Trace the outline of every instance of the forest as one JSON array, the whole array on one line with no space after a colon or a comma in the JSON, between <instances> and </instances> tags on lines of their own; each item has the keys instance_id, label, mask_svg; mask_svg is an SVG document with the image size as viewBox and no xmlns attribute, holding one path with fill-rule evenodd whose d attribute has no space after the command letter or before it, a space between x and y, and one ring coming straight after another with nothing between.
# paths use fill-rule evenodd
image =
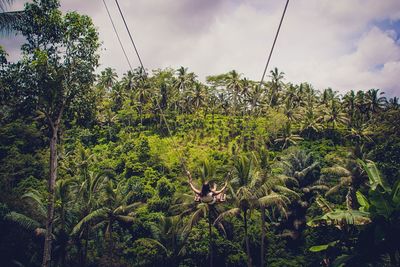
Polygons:
<instances>
[{"instance_id":1,"label":"forest","mask_svg":"<svg viewBox=\"0 0 400 267\"><path fill-rule=\"evenodd\" d=\"M22 12L6 13L6 0L1 6L0 20L4 31L16 31L24 37L20 59L10 62L6 51L0 47L0 266L182 266L400 266L400 130L400 105L398 96L386 96L381 89L350 90L341 94L332 88L316 89L309 83L294 84L286 80L284 70L272 68L266 81L260 84L235 71L209 76L203 82L185 67L148 70L139 67L119 76L113 68L98 65L101 41L90 17L73 12L62 14L57 0L36 0L26 4ZM193 177L194 188L202 188L207 181L221 188L226 181L225 199L212 204L195 200L195 194L190 188L188 174Z\"/></svg>"}]
</instances>

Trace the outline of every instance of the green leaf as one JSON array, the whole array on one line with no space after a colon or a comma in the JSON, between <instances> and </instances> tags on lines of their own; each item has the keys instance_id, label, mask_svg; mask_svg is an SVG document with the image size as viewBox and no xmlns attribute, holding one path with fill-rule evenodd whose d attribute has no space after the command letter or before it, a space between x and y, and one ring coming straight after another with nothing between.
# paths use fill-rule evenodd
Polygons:
<instances>
[{"instance_id":1,"label":"green leaf","mask_svg":"<svg viewBox=\"0 0 400 267\"><path fill-rule=\"evenodd\" d=\"M309 251L313 252L317 252L324 251L330 247L332 247L336 245L339 241L337 240L335 241L334 241L324 245L319 245L310 247L309 250Z\"/></svg>"},{"instance_id":2,"label":"green leaf","mask_svg":"<svg viewBox=\"0 0 400 267\"><path fill-rule=\"evenodd\" d=\"M365 212L369 210L370 206L370 203L369 203L367 198L359 191L357 191L356 194L357 200L361 207L360 206L360 211L365 211Z\"/></svg>"},{"instance_id":3,"label":"green leaf","mask_svg":"<svg viewBox=\"0 0 400 267\"><path fill-rule=\"evenodd\" d=\"M6 220L11 221L15 223L28 230L30 230L32 231L41 226L41 224L35 220L25 215L15 212L11 212L4 216L4 217Z\"/></svg>"},{"instance_id":4,"label":"green leaf","mask_svg":"<svg viewBox=\"0 0 400 267\"><path fill-rule=\"evenodd\" d=\"M314 246L310 247L309 251L314 252L318 252L326 250L329 246L327 243L326 245L322 245Z\"/></svg>"}]
</instances>

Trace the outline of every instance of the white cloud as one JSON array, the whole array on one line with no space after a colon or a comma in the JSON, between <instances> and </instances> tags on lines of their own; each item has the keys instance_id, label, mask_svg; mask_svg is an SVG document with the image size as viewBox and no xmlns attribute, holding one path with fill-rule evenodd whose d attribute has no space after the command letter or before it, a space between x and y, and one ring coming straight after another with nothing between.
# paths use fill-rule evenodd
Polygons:
<instances>
[{"instance_id":1,"label":"white cloud","mask_svg":"<svg viewBox=\"0 0 400 267\"><path fill-rule=\"evenodd\" d=\"M269 68L276 66L286 73L286 80L294 82L309 81L318 88L332 87L337 90L380 88L392 94L400 95L400 84L396 77L400 69L400 44L395 41L399 33L393 30L383 31L373 25L378 22L389 19L395 21L400 19L400 1L396 0L377 1L373 0L298 0L290 2L277 44ZM139 0L134 1L120 0L120 4L133 34L145 65L149 69L172 66L176 68L182 65L197 73L201 79L208 75L236 69L251 79L259 80L286 0L274 1L250 0ZM62 0L64 10L76 9L93 17L94 23L98 26L105 50L101 53L102 67L112 66L122 73L128 68L101 1L97 0L84 1L72 0ZM108 4L133 64L137 65L137 60L113 1L107 0Z\"/></svg>"}]
</instances>

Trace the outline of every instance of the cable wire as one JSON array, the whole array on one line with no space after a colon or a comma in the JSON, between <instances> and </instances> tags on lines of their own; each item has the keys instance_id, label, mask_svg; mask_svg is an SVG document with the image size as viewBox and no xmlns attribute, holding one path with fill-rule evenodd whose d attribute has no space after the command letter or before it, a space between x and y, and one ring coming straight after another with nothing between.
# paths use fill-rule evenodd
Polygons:
<instances>
[{"instance_id":1,"label":"cable wire","mask_svg":"<svg viewBox=\"0 0 400 267\"><path fill-rule=\"evenodd\" d=\"M155 101L158 109L160 110L160 114L166 126L169 135L172 141L174 148L174 149L179 155L181 162L183 168L186 173L188 172L184 159L183 155L182 154L178 149L177 143L175 142L174 138L171 133L171 130L167 121L165 114L164 114L162 109L157 98L158 97L155 97ZM139 53L137 49L133 38L130 31L123 14L118 2L118 0L115 0L117 6L120 14L122 18L126 29L130 38L132 44L134 48L144 74L143 80L145 81L147 74L146 72Z\"/></svg>"},{"instance_id":2,"label":"cable wire","mask_svg":"<svg viewBox=\"0 0 400 267\"><path fill-rule=\"evenodd\" d=\"M117 30L114 23L109 11L109 10L105 1L106 0L102 0L106 10L109 18L111 22L113 29L117 37L117 38L122 50L125 57L129 66L130 69L133 73L133 69L130 62L123 45L120 38Z\"/></svg>"},{"instance_id":3,"label":"cable wire","mask_svg":"<svg viewBox=\"0 0 400 267\"><path fill-rule=\"evenodd\" d=\"M129 35L130 39L135 51L140 63L142 69L145 75L146 77L147 75L147 74L145 70L140 56L134 41L130 31L123 14L119 4L118 1L119 0L115 0L117 6L120 14L122 18L126 29Z\"/></svg>"},{"instance_id":4,"label":"cable wire","mask_svg":"<svg viewBox=\"0 0 400 267\"><path fill-rule=\"evenodd\" d=\"M287 0L286 4L284 8L284 10L282 14L278 29L277 30L273 43L273 44L270 51L264 71L261 79L259 85L261 87L265 77L266 72L268 68L269 63L274 49L276 43L280 30L285 14L289 3L289 0Z\"/></svg>"}]
</instances>

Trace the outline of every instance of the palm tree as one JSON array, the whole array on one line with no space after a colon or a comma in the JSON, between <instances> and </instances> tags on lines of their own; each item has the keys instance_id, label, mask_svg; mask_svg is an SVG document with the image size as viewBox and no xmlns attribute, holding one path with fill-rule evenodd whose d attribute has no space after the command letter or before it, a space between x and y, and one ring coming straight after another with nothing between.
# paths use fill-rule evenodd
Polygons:
<instances>
[{"instance_id":1,"label":"palm tree","mask_svg":"<svg viewBox=\"0 0 400 267\"><path fill-rule=\"evenodd\" d=\"M66 255L68 242L70 237L68 232L69 226L69 220L67 220L67 214L68 212L67 207L71 205L72 200L70 192L70 187L73 181L70 179L60 179L56 181L55 192L55 196L57 204L56 216L54 218L56 227L52 233L56 236L55 241L54 251L56 255L54 256L55 261L59 261L59 265L62 267L66 266ZM19 225L25 229L35 234L35 235L44 237L46 232L46 205L43 200L46 198L42 193L35 189L30 188L28 192L22 195L21 200L25 201L32 207L35 212L35 216L28 216L24 214L15 212L11 212L6 215L5 219L13 222Z\"/></svg>"},{"instance_id":2,"label":"palm tree","mask_svg":"<svg viewBox=\"0 0 400 267\"><path fill-rule=\"evenodd\" d=\"M228 210L223 212L219 216L216 220L216 224L217 223L224 218L228 216L241 216L243 221L245 236L245 241L247 257L247 264L249 267L252 266L251 256L250 251L250 245L248 235L248 220L249 212L256 207L257 203L257 197L254 191L255 186L259 178L259 174L255 167L253 162L253 158L249 158L244 155L240 155L242 156L237 156L234 160L235 176L231 183L237 185L237 189L234 191L232 187L230 187L234 206L234 208Z\"/></svg>"},{"instance_id":3,"label":"palm tree","mask_svg":"<svg viewBox=\"0 0 400 267\"><path fill-rule=\"evenodd\" d=\"M104 88L108 91L110 91L113 85L116 83L118 76L115 70L109 67L102 71L100 75L98 84Z\"/></svg>"},{"instance_id":4,"label":"palm tree","mask_svg":"<svg viewBox=\"0 0 400 267\"><path fill-rule=\"evenodd\" d=\"M328 123L326 124L331 123L332 127L332 131L336 129L338 125L346 125L348 121L347 114L343 112L339 101L334 99L333 98L330 102L329 108L328 110L324 110L324 114L322 116L322 121Z\"/></svg>"},{"instance_id":5,"label":"palm tree","mask_svg":"<svg viewBox=\"0 0 400 267\"><path fill-rule=\"evenodd\" d=\"M316 194L317 194L321 191L326 191L330 189L319 180L319 162L314 160L312 154L298 148L294 147L287 150L281 161L274 164L284 171L280 174L288 181L290 181L289 189L290 189L297 193L300 197L297 201L292 202L288 207L288 219L283 225L286 232L283 234L289 236L294 240L298 239L306 223L306 213L312 202Z\"/></svg>"},{"instance_id":6,"label":"palm tree","mask_svg":"<svg viewBox=\"0 0 400 267\"><path fill-rule=\"evenodd\" d=\"M384 92L379 92L379 89L371 89L367 91L366 96L366 104L367 110L373 114L374 114L384 109L385 106L387 102L386 97L380 96L384 94Z\"/></svg>"},{"instance_id":7,"label":"palm tree","mask_svg":"<svg viewBox=\"0 0 400 267\"><path fill-rule=\"evenodd\" d=\"M250 104L250 112L257 116L260 112L260 108L265 104L265 95L262 89L259 85L256 84L252 86L248 93L248 101Z\"/></svg>"},{"instance_id":8,"label":"palm tree","mask_svg":"<svg viewBox=\"0 0 400 267\"><path fill-rule=\"evenodd\" d=\"M399 97L392 97L394 98L390 98L388 102L388 107L389 109L398 110L400 106L399 99Z\"/></svg>"},{"instance_id":9,"label":"palm tree","mask_svg":"<svg viewBox=\"0 0 400 267\"><path fill-rule=\"evenodd\" d=\"M134 72L133 72L129 70L128 72L123 75L122 79L121 84L125 91L130 91L134 90L137 86L137 78Z\"/></svg>"},{"instance_id":10,"label":"palm tree","mask_svg":"<svg viewBox=\"0 0 400 267\"><path fill-rule=\"evenodd\" d=\"M321 118L319 115L319 111L316 106L317 97L315 89L311 85L307 84L302 84L303 96L303 101L302 106L300 113L304 119L301 122L301 126L300 131L308 136L309 139L313 134L321 132L323 130L323 126L321 123Z\"/></svg>"},{"instance_id":11,"label":"palm tree","mask_svg":"<svg viewBox=\"0 0 400 267\"><path fill-rule=\"evenodd\" d=\"M177 71L177 73L178 75L176 80L174 86L178 91L179 94L181 94L191 87L192 83L194 80L190 79L194 76L188 74L188 68L185 68L181 66Z\"/></svg>"},{"instance_id":12,"label":"palm tree","mask_svg":"<svg viewBox=\"0 0 400 267\"><path fill-rule=\"evenodd\" d=\"M233 106L235 116L237 113L241 95L243 88L242 79L241 81L241 76L237 71L233 70L227 74L225 82L226 82L226 87L229 91L230 94L233 101Z\"/></svg>"},{"instance_id":13,"label":"palm tree","mask_svg":"<svg viewBox=\"0 0 400 267\"><path fill-rule=\"evenodd\" d=\"M271 79L270 90L270 101L269 106L273 107L277 105L278 103L279 95L282 89L283 84L282 80L284 79L284 72L280 72L276 66L274 69L270 71L271 75L270 74Z\"/></svg>"},{"instance_id":14,"label":"palm tree","mask_svg":"<svg viewBox=\"0 0 400 267\"><path fill-rule=\"evenodd\" d=\"M293 134L291 128L291 122L292 121L288 120L285 125L282 136L274 140L275 143L282 143L282 147L281 148L282 150L286 148L290 145L297 145L297 142L303 140L303 138L296 134Z\"/></svg>"},{"instance_id":15,"label":"palm tree","mask_svg":"<svg viewBox=\"0 0 400 267\"><path fill-rule=\"evenodd\" d=\"M357 208L356 191L368 180L362 168L352 153L349 153L346 157L333 159L334 163L331 167L326 167L320 170L322 174L322 179L327 180L328 177L334 177L339 178L339 182L328 190L325 195L329 195L335 193L342 188L347 188L346 203L349 210Z\"/></svg>"},{"instance_id":16,"label":"palm tree","mask_svg":"<svg viewBox=\"0 0 400 267\"><path fill-rule=\"evenodd\" d=\"M141 125L143 125L143 109L144 105L148 102L149 99L151 99L152 93L147 86L146 87L144 83L136 88L136 91L134 95L136 101L138 105L139 116Z\"/></svg>"},{"instance_id":17,"label":"palm tree","mask_svg":"<svg viewBox=\"0 0 400 267\"><path fill-rule=\"evenodd\" d=\"M105 185L105 182L109 172L100 170L94 171L90 170L91 166L96 163L96 159L90 149L86 149L81 145L79 143L73 154L69 155L66 159L64 167L73 179L73 183L71 187L76 199L83 204L79 206L78 216L83 219L99 207L99 201L100 193ZM88 246L91 229L89 224L85 224L78 237L78 246L79 248L81 265L85 266L87 256ZM81 246L81 239L83 239L84 244L83 249Z\"/></svg>"},{"instance_id":18,"label":"palm tree","mask_svg":"<svg viewBox=\"0 0 400 267\"><path fill-rule=\"evenodd\" d=\"M108 180L102 191L101 200L98 208L92 211L79 221L73 229L70 235L75 235L83 231L84 227L90 224L94 225L93 228L104 228L104 235L109 244L110 254L112 253L113 247L113 243L112 230L114 222L118 223L122 226L133 223L135 219L133 211L143 203L131 203L129 202L133 192L125 193L124 180L116 184L110 180Z\"/></svg>"},{"instance_id":19,"label":"palm tree","mask_svg":"<svg viewBox=\"0 0 400 267\"><path fill-rule=\"evenodd\" d=\"M171 216L169 217L161 216L158 221L155 228L152 229L153 241L151 242L155 242L164 249L167 253L166 253L171 261L166 265L177 265L178 261L178 257L183 253L183 250L186 240L185 238L179 238L182 233L182 228L184 227L182 218L178 215L179 216Z\"/></svg>"},{"instance_id":20,"label":"palm tree","mask_svg":"<svg viewBox=\"0 0 400 267\"><path fill-rule=\"evenodd\" d=\"M260 266L265 266L265 250L266 228L266 212L267 208L273 210L278 209L282 215L286 216L286 212L287 206L290 202L290 199L286 196L288 195L298 199L298 194L288 188L286 184L289 181L285 179L287 177L281 176L271 175L269 166L268 157L268 153L265 149L261 149L257 156L258 164L260 168L261 174L260 179L256 187L255 193L257 197L257 205L260 209L261 213L261 233L262 231L261 239L260 256L261 254ZM275 215L275 212L272 213Z\"/></svg>"},{"instance_id":21,"label":"palm tree","mask_svg":"<svg viewBox=\"0 0 400 267\"><path fill-rule=\"evenodd\" d=\"M213 244L212 229L213 223L215 219L221 213L219 205L210 205L206 203L202 203L194 202L192 195L184 194L180 194L176 199L177 203L171 207L171 212L178 212L180 220L182 222L184 217L189 217L186 224L182 228L182 232L181 232L183 243L179 251L178 255L180 255L184 252L185 248L185 242L194 226L198 224L201 219L208 219L209 231L209 256L210 266L212 266L213 260L214 249ZM209 175L205 171L202 176ZM222 223L217 225L223 229Z\"/></svg>"},{"instance_id":22,"label":"palm tree","mask_svg":"<svg viewBox=\"0 0 400 267\"><path fill-rule=\"evenodd\" d=\"M350 127L353 126L356 109L356 95L354 91L355 90L350 90L343 98L343 102L342 104L348 115L349 119L349 125Z\"/></svg>"},{"instance_id":23,"label":"palm tree","mask_svg":"<svg viewBox=\"0 0 400 267\"><path fill-rule=\"evenodd\" d=\"M200 109L205 103L206 101L206 92L204 87L201 83L197 82L195 82L194 85L194 87L190 93L190 96L191 102L194 106L196 111Z\"/></svg>"}]
</instances>

